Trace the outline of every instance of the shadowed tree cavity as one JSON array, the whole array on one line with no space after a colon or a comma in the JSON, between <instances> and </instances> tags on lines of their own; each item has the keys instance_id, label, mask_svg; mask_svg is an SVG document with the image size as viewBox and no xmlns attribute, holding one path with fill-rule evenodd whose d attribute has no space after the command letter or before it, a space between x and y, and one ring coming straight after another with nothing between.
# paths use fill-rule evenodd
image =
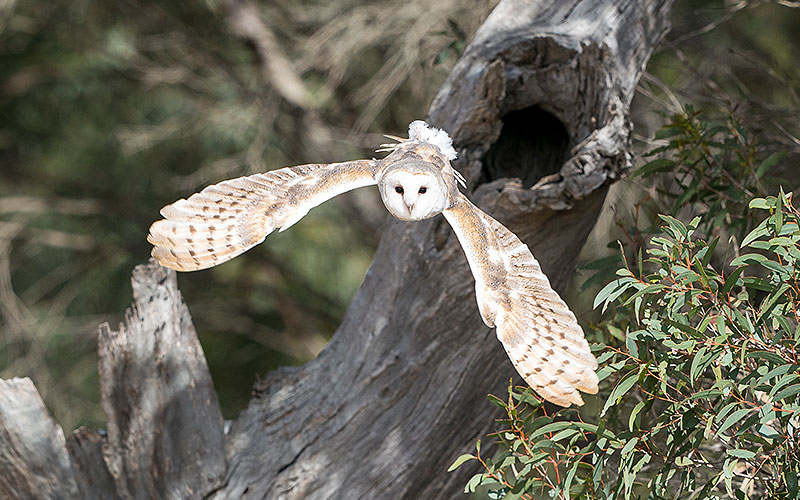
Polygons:
<instances>
[{"instance_id":1,"label":"shadowed tree cavity","mask_svg":"<svg viewBox=\"0 0 800 500\"><path fill-rule=\"evenodd\" d=\"M569 150L569 136L566 129L558 119L538 106L533 106L509 112L502 118L503 126L498 140L491 146L484 159L484 171L488 181L504 178L520 178L524 187L528 188L534 185L541 178L558 172L568 158Z\"/></svg>"}]
</instances>

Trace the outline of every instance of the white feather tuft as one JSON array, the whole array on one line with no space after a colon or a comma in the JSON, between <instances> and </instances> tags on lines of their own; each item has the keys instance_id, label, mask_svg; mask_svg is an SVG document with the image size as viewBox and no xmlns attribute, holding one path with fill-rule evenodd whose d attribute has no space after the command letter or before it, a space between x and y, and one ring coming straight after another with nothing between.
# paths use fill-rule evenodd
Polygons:
<instances>
[{"instance_id":1,"label":"white feather tuft","mask_svg":"<svg viewBox=\"0 0 800 500\"><path fill-rule=\"evenodd\" d=\"M457 158L457 154L453 146L451 137L443 130L432 127L422 120L415 120L409 126L409 140L426 142L435 146L451 161Z\"/></svg>"}]
</instances>

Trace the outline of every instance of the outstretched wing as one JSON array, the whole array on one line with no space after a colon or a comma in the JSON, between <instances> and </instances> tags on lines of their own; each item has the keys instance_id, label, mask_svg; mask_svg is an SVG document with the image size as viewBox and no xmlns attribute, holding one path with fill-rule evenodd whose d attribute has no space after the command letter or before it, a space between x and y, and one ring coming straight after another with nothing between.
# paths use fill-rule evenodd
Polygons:
<instances>
[{"instance_id":1,"label":"outstretched wing","mask_svg":"<svg viewBox=\"0 0 800 500\"><path fill-rule=\"evenodd\" d=\"M547 400L562 406L568 406L572 403L582 405L583 401L577 390L594 394L598 391L597 363L574 315L552 287L528 248L508 229L472 204L466 197L459 193L455 206L442 212L453 228L465 252L476 283L476 295L481 316L486 324L497 329L497 334L516 369L533 389Z\"/></svg>"},{"instance_id":2,"label":"outstretched wing","mask_svg":"<svg viewBox=\"0 0 800 500\"><path fill-rule=\"evenodd\" d=\"M164 218L151 226L147 241L154 245L152 255L163 266L182 271L205 269L229 260L261 242L275 229L284 230L300 220L312 208L337 195L359 187L375 184L375 175L379 162L375 160L358 160L345 163L301 165L229 180L207 187L200 192L165 207L160 212Z\"/></svg>"}]
</instances>

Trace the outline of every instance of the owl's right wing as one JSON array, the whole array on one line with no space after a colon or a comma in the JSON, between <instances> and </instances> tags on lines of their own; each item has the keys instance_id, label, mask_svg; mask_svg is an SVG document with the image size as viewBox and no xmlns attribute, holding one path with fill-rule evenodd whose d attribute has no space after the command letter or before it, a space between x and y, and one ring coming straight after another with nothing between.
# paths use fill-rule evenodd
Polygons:
<instances>
[{"instance_id":1,"label":"owl's right wing","mask_svg":"<svg viewBox=\"0 0 800 500\"><path fill-rule=\"evenodd\" d=\"M208 187L186 199L181 199L161 209L162 220L156 221L151 227L147 239L153 246L152 255L161 265L180 271L190 271L208 268L229 260L261 242L275 229L284 230L300 220L310 209L339 194L361 187L376 184L375 175L379 164L378 160L357 160L343 163L301 165L224 181Z\"/></svg>"},{"instance_id":2,"label":"owl's right wing","mask_svg":"<svg viewBox=\"0 0 800 500\"><path fill-rule=\"evenodd\" d=\"M489 327L496 327L497 335L517 371L536 392L547 400L562 406L568 406L572 403L582 405L583 401L577 390L593 394L598 392L597 363L574 315L552 287L528 248L508 229L472 204L464 195L458 193L455 204L442 213L453 228L465 252L476 283L476 297L482 318Z\"/></svg>"}]
</instances>

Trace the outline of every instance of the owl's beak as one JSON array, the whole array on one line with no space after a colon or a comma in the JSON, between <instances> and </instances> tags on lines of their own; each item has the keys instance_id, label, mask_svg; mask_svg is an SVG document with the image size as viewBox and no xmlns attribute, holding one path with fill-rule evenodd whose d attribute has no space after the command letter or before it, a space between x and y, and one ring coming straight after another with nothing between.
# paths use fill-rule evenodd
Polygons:
<instances>
[{"instance_id":1,"label":"owl's beak","mask_svg":"<svg viewBox=\"0 0 800 500\"><path fill-rule=\"evenodd\" d=\"M405 207L406 206L409 216L411 215L413 208L415 205L415 203L413 203L409 204L404 202Z\"/></svg>"}]
</instances>

